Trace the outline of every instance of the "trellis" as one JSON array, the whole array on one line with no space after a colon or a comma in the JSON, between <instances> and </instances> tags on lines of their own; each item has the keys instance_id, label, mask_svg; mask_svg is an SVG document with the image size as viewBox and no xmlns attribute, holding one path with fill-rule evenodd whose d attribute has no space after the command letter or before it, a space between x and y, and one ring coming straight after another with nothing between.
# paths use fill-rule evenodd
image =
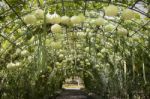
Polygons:
<instances>
[{"instance_id":1,"label":"trellis","mask_svg":"<svg viewBox=\"0 0 150 99\"><path fill-rule=\"evenodd\" d=\"M119 6L127 7L128 6L129 9L131 9L139 13L140 13L145 16L149 18L150 17L149 14L136 7L136 4L139 4L137 3L142 2L145 6L146 4L149 5L149 2L145 0L135 0L133 4L132 5L124 5L124 3L128 3L131 1L124 1L124 0L116 2L117 1L109 0L110 1L102 0L77 0L79 1L73 0L56 0L52 2L51 1L51 5L56 5L57 7L57 4L62 4L62 13L65 13L65 10L64 3L74 3L83 1L84 2L83 13L85 14L86 9L88 4L88 2L93 2L97 3L101 2L99 3L109 4L107 5L111 4ZM5 9L7 10L2 11L2 13L0 14L3 19L4 17L9 15L10 12L14 13L14 14L18 17L16 18L20 20L24 27L31 31L32 28L26 25L22 19L22 15L21 17L17 12L16 10L15 12L15 7L21 6L21 4L27 2L23 0L24 1L19 1L22 3L19 5L13 5L9 3L9 0L4 0L5 4L10 7L8 8L10 9ZM0 34L3 39L7 40L13 45L20 48L18 45L16 45L15 41L17 41L17 39L13 41L9 38L9 35L7 37L5 34L2 33ZM13 20L11 21L6 24L1 26L0 30L2 31L3 30L8 26L11 24L16 24L13 22L17 19L11 19ZM133 35L137 33L139 31L144 27L148 25L149 25L149 21L147 21L147 23L141 26L140 27L137 31L136 29L135 32ZM15 33L17 29L19 29L22 25L17 27L16 27L12 33L9 33L11 34ZM41 5L39 0L37 0L38 6L40 7ZM18 39L24 35L26 35L26 33L24 34L19 37L18 38ZM3 51L0 56L5 53ZM49 3L48 1L44 1L47 2L47 6ZM68 8L67 10L69 10ZM72 8L71 10L73 10ZM74 10L76 10L75 8ZM93 10L92 8L91 10ZM141 25L140 23L139 25Z\"/></svg>"},{"instance_id":2,"label":"trellis","mask_svg":"<svg viewBox=\"0 0 150 99\"><path fill-rule=\"evenodd\" d=\"M10 43L8 47L1 52L0 51L0 56L1 58L4 54L5 56L7 52L13 45L16 49L18 48L22 50L27 48L27 47L32 45L28 45L23 48L21 47L25 45L26 40L27 40L25 36L28 35L32 34L32 32L35 32L36 27L32 26L33 25L28 25L24 22L23 17L31 12L37 10L31 6L35 3L37 3L37 6L42 9L47 8L49 11L51 6L52 8L51 9L58 11L59 14L61 14L61 16L66 15L70 12L73 12L70 14L77 14L81 12L82 13L87 17L88 17L85 12L94 10L96 12L100 13L102 12L103 13L102 17L107 20L108 20L105 16L105 14L102 8L103 6L99 7L101 8L96 7L96 4L103 4L106 6L111 4L114 5L124 8L128 8L134 11L139 13L149 19L144 24L140 24L133 20L132 20L139 28L135 30L130 30L135 33L133 33L130 35L128 35L128 38L132 38L133 36L139 34L137 35L144 36L139 33L142 31L143 28L146 32L146 29L149 33L150 29L149 28L150 22L149 17L150 19L149 12L143 11L135 6L140 3L141 1L142 5L146 5L148 8L148 6L150 2L147 0L133 0L132 4L131 2L130 4L131 0L128 1L124 0L77 0L43 0L43 5L41 2L42 0L34 0L33 2L29 1L31 3L29 4L28 1L29 0L16 1L20 4L14 5L11 2L11 0L4 0L2 1L7 5L7 9L3 8L0 13L0 18L2 18L0 21L0 31L4 31L8 29L7 28L11 26L12 27L8 34L4 32L1 32L0 35L0 42L7 41ZM102 29L98 27L94 28L91 26L90 25L90 29L94 30L94 40L96 40L97 32L100 31L102 32L102 36L107 39L107 37ZM71 31L75 32L80 31L81 31L85 32L84 25L84 24L87 24L83 22L81 26L74 26ZM117 24L114 29L110 34L117 31L118 26L122 26L122 25L119 19L119 21L114 20L110 20L108 21ZM22 34L20 35L15 39L10 38L11 35L15 35L19 29L20 29L24 30ZM24 5L28 5L30 6L26 6L31 10L20 11L17 11L16 9L17 7L21 7ZM142 46L145 52L148 53L150 49L149 48L144 46L142 43L138 42L137 43L141 46ZM69 6L70 9L66 9L66 5L69 4L78 4L73 7ZM94 64L95 66L97 62L96 51L94 53ZM116 65L116 59L115 61L116 55L115 51L113 51L114 56L113 57L114 61L114 65ZM122 54L122 61L125 57L123 51L124 51L125 45L123 45ZM12 14L14 14L15 15L11 18L7 20L6 17ZM63 32L67 33L67 27L65 26L63 26L64 30ZM44 29L44 31L46 34L46 36L49 32L49 30L48 29ZM77 67L76 60L77 59L74 59L74 67ZM87 39L88 46L91 48L90 42ZM23 41L19 44L18 45L20 37ZM66 36L65 39L67 40L70 38L65 35ZM142 61L144 60L143 53L142 54ZM89 53L91 56L91 51L89 48ZM82 68L78 68L81 69L83 70L81 71L87 71ZM76 8L77 5L82 8ZM113 38L115 45L116 40ZM52 58L56 59L56 55ZM43 27L45 28L46 24L45 23ZM146 83L146 78L143 77L145 81ZM144 62L142 63L143 67L144 67ZM92 7L90 7L87 6L92 5ZM134 58L134 54L133 52L133 57L131 58ZM105 44L102 45L104 45L103 47L105 48ZM126 79L126 74L124 78ZM62 8L63 9L58 9L58 8ZM53 33L50 32L50 34L53 34ZM95 46L94 44L94 48L96 49ZM52 36L53 39L54 38L53 35ZM10 61L8 58L8 62ZM55 71L54 69L53 73ZM144 69L143 72L145 72ZM143 76L145 76L144 73ZM75 56L73 57L76 58Z\"/></svg>"}]
</instances>

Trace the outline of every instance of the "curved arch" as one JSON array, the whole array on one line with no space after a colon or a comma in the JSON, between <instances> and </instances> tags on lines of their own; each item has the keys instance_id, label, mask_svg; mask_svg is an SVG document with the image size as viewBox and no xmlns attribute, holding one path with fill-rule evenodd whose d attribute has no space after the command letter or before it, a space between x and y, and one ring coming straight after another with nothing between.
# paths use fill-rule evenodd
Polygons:
<instances>
[{"instance_id":1,"label":"curved arch","mask_svg":"<svg viewBox=\"0 0 150 99\"><path fill-rule=\"evenodd\" d=\"M115 90L124 92L123 88L126 87L125 92L128 92L127 86L130 87L130 84L133 84L135 77L141 77L138 79L145 79L142 83L143 85L147 85L147 81L149 84L147 74L150 74L144 70L149 66L148 59L150 59L149 52L149 46L148 44L150 35L148 33L150 20L146 20L138 22L141 19L134 20L130 20L127 25L123 19L119 19L121 14L118 13L118 16L110 19L104 15L100 15L100 13L104 13L103 7L110 5L115 5L122 9L130 9L134 11L144 15L148 19L150 17L147 13L133 8L140 1L138 0L130 4L123 2L110 1L98 0L77 0L79 1L71 0L63 0L59 1L55 0L48 1L42 5L40 0L36 0L30 5L27 4L30 8L26 10L26 8L22 8L23 10L17 12L13 7L17 7L17 5L13 6L8 0L4 0L9 7L10 8L1 13L4 18L6 15L15 14L15 17L11 17L0 22L0 26L1 24L0 30L3 31L7 30L7 27L13 27L7 32L9 32L6 36L1 33L0 36L1 37L0 42L7 41L10 43L5 47L1 53L0 51L0 57L4 56L8 54L10 55L15 53L16 49L18 48L22 50L31 50L27 56L21 56L21 54L12 59L8 59L4 60L5 62L4 67L2 70L12 74L18 72L18 74L13 74L20 76L19 73L24 77L25 74L28 78L28 72L30 77L34 76L34 79L26 79L33 81L33 85L39 81L43 82L41 85L46 83L51 89L53 94L53 89L57 89L59 84L62 83L64 77L66 77L65 72L74 72L74 74L78 74L84 76L85 80L88 86L92 84L88 89L93 92L93 89L99 93L106 91L111 91ZM36 9L34 6L34 2L40 9L45 9L51 12L55 12L57 10L59 14L71 16L75 14L79 14L81 11L85 16L86 18L95 19L100 16L106 21L106 25L98 26L92 23L92 20L86 21L79 25L75 26L70 26L59 24L63 27L62 32L57 34L52 32L50 28L51 28L52 24L45 23L46 19L44 17L44 22L39 25L29 25L24 22L23 17L29 14L33 14ZM15 72L10 71L7 65L12 65L13 62L16 63L19 61L23 61L23 67L17 68ZM118 29L119 27L126 29L127 33L124 35L118 35ZM106 31L106 26L110 24L113 25L113 29L110 31ZM93 11L98 14L98 16L94 15L92 16L86 14L91 12L89 11ZM11 36L16 34L20 32L23 32L12 40ZM35 37L34 41L29 43L32 37ZM28 60L28 56L33 56L32 59ZM31 33L31 37L27 37L28 33ZM7 53L10 49L14 52ZM146 1L141 1L148 4L148 0ZM66 5L69 9L65 9ZM147 58L145 60L143 54ZM110 85L107 90L107 85ZM22 30L18 32L19 28ZM10 47L15 46L14 49ZM83 72L86 74L79 74ZM95 90L97 86L99 89ZM40 87L38 85L38 83L36 87ZM130 83L127 82L129 79ZM121 93L125 95L126 93ZM1 63L1 57L0 60Z\"/></svg>"}]
</instances>

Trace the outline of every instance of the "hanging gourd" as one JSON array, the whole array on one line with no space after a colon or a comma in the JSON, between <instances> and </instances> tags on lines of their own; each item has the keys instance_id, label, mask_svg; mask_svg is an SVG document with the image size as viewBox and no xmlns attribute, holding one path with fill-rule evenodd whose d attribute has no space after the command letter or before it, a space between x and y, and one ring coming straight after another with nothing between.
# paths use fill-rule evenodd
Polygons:
<instances>
[{"instance_id":1,"label":"hanging gourd","mask_svg":"<svg viewBox=\"0 0 150 99\"><path fill-rule=\"evenodd\" d=\"M70 18L67 16L62 16L61 19L61 23L64 24L69 24L70 22Z\"/></svg>"},{"instance_id":2,"label":"hanging gourd","mask_svg":"<svg viewBox=\"0 0 150 99\"><path fill-rule=\"evenodd\" d=\"M33 25L36 24L37 20L38 19L34 16L36 15L29 14L30 15L26 15L24 18L24 22L27 24Z\"/></svg>"},{"instance_id":3,"label":"hanging gourd","mask_svg":"<svg viewBox=\"0 0 150 99\"><path fill-rule=\"evenodd\" d=\"M80 24L82 21L80 17L78 16L72 16L71 19L71 23L74 24Z\"/></svg>"},{"instance_id":4,"label":"hanging gourd","mask_svg":"<svg viewBox=\"0 0 150 99\"><path fill-rule=\"evenodd\" d=\"M113 5L109 5L108 7L104 8L105 14L107 16L116 16L118 13L118 7Z\"/></svg>"},{"instance_id":5,"label":"hanging gourd","mask_svg":"<svg viewBox=\"0 0 150 99\"><path fill-rule=\"evenodd\" d=\"M54 24L59 24L61 22L61 18L55 11L55 13L51 15L51 23Z\"/></svg>"},{"instance_id":6,"label":"hanging gourd","mask_svg":"<svg viewBox=\"0 0 150 99\"><path fill-rule=\"evenodd\" d=\"M60 33L62 29L60 25L59 24L55 24L51 26L51 31L54 33Z\"/></svg>"},{"instance_id":7,"label":"hanging gourd","mask_svg":"<svg viewBox=\"0 0 150 99\"><path fill-rule=\"evenodd\" d=\"M96 19L95 18L94 24L98 26L101 26L105 24L106 22L106 20L100 17Z\"/></svg>"},{"instance_id":8,"label":"hanging gourd","mask_svg":"<svg viewBox=\"0 0 150 99\"><path fill-rule=\"evenodd\" d=\"M134 13L133 11L129 9L124 9L126 10L123 10L121 17L121 18L125 20L129 20L133 19L135 14Z\"/></svg>"},{"instance_id":9,"label":"hanging gourd","mask_svg":"<svg viewBox=\"0 0 150 99\"><path fill-rule=\"evenodd\" d=\"M41 19L45 18L44 17L44 11L41 9L37 9L35 12L35 14L36 18Z\"/></svg>"}]
</instances>

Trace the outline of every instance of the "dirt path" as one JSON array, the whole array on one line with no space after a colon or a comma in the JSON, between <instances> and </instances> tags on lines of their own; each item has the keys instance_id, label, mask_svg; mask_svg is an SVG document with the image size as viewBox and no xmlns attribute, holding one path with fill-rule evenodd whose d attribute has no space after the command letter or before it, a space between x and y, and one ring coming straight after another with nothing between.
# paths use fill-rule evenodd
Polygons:
<instances>
[{"instance_id":1,"label":"dirt path","mask_svg":"<svg viewBox=\"0 0 150 99\"><path fill-rule=\"evenodd\" d=\"M63 91L56 99L91 99L86 93L80 90L71 89L67 89Z\"/></svg>"}]
</instances>

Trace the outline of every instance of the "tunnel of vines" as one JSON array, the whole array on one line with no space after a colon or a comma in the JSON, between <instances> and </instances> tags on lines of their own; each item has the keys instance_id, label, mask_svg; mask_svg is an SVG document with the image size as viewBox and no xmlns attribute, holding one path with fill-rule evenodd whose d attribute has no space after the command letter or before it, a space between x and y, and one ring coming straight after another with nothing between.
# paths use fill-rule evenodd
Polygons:
<instances>
[{"instance_id":1,"label":"tunnel of vines","mask_svg":"<svg viewBox=\"0 0 150 99\"><path fill-rule=\"evenodd\" d=\"M81 78L84 82L85 90L102 96L109 96L101 99L146 99L150 98L150 4L150 0L0 0L0 99L52 99L55 95L56 91L61 89L65 79L76 76ZM110 98L114 96L122 98Z\"/></svg>"}]
</instances>

